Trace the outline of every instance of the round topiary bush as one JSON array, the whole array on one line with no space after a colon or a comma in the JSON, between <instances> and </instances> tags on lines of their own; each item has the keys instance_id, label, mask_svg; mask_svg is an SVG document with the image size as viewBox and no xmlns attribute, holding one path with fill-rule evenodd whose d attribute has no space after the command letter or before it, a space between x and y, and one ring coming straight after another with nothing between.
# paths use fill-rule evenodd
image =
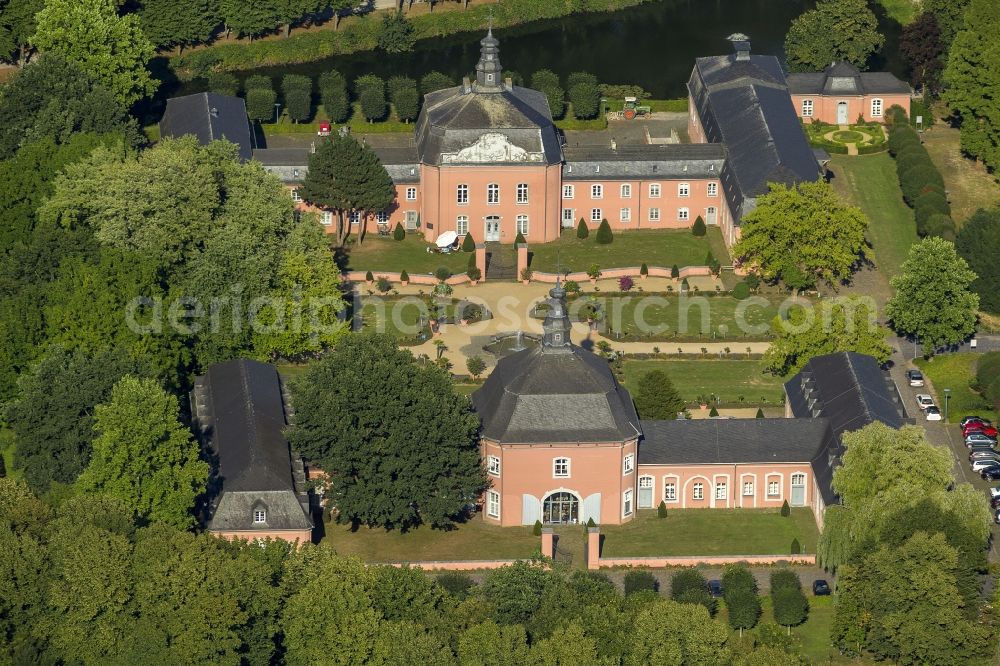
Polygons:
<instances>
[{"instance_id":1,"label":"round topiary bush","mask_svg":"<svg viewBox=\"0 0 1000 666\"><path fill-rule=\"evenodd\" d=\"M449 268L442 266L435 270L435 275L436 279L442 282L446 281L452 274Z\"/></svg>"},{"instance_id":2,"label":"round topiary bush","mask_svg":"<svg viewBox=\"0 0 1000 666\"><path fill-rule=\"evenodd\" d=\"M918 228L918 234L925 236L936 236L950 241L954 241L956 236L956 228L954 222L949 215L935 214L930 216L924 224L922 229Z\"/></svg>"},{"instance_id":3,"label":"round topiary bush","mask_svg":"<svg viewBox=\"0 0 1000 666\"><path fill-rule=\"evenodd\" d=\"M915 167L924 166L931 166L932 162L930 156L923 147L918 147L914 148L909 148L904 152L897 153L896 162L897 173L904 173Z\"/></svg>"},{"instance_id":4,"label":"round topiary bush","mask_svg":"<svg viewBox=\"0 0 1000 666\"><path fill-rule=\"evenodd\" d=\"M740 282L735 285L732 291L732 295L735 299L739 300L743 300L749 297L750 293L750 289L749 285L745 282Z\"/></svg>"}]
</instances>

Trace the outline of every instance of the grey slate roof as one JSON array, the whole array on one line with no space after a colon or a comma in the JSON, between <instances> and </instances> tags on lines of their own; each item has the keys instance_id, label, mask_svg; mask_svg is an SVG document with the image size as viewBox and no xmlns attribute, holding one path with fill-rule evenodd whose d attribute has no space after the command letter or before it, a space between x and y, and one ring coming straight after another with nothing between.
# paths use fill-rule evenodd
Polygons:
<instances>
[{"instance_id":1,"label":"grey slate roof","mask_svg":"<svg viewBox=\"0 0 1000 666\"><path fill-rule=\"evenodd\" d=\"M262 163L266 171L276 175L284 182L290 184L301 183L308 172L308 161L310 152L309 148L272 148L254 150L252 155L253 159ZM370 146L386 169L394 183L418 183L420 179L419 163L416 157L416 149L412 147L390 147Z\"/></svg>"},{"instance_id":2,"label":"grey slate roof","mask_svg":"<svg viewBox=\"0 0 1000 666\"><path fill-rule=\"evenodd\" d=\"M194 135L202 145L206 145L212 141L224 139L237 145L241 160L250 160L254 145L243 98L226 96L211 92L206 92L168 99L164 114L159 124L161 137L180 137L186 135Z\"/></svg>"},{"instance_id":3,"label":"grey slate roof","mask_svg":"<svg viewBox=\"0 0 1000 666\"><path fill-rule=\"evenodd\" d=\"M243 359L237 359L210 366L205 376L197 377L192 395L192 410L198 430L214 463L212 486L215 491L207 527L212 530L259 529L307 529L313 526L308 513L308 498L297 476L301 471L301 460L292 461L288 443L283 434L286 423L280 381L274 365ZM267 521L265 525L252 525L252 512L255 502L266 504Z\"/></svg>"},{"instance_id":4,"label":"grey slate roof","mask_svg":"<svg viewBox=\"0 0 1000 666\"><path fill-rule=\"evenodd\" d=\"M433 92L427 94L416 124L416 141L419 160L425 164L438 165L443 163L442 155L456 153L475 144L486 133L498 133L504 135L510 143L531 153L542 154L541 164L556 164L562 160L560 145L546 97L541 92L517 86L504 87L498 91L482 91L458 86Z\"/></svg>"},{"instance_id":5,"label":"grey slate roof","mask_svg":"<svg viewBox=\"0 0 1000 666\"><path fill-rule=\"evenodd\" d=\"M564 148L565 162L562 169L562 177L565 181L600 179L612 180L619 179L654 178L718 178L724 165L725 151L721 144L659 144L655 145L621 145L613 149L609 146L568 146Z\"/></svg>"},{"instance_id":6,"label":"grey slate roof","mask_svg":"<svg viewBox=\"0 0 1000 666\"><path fill-rule=\"evenodd\" d=\"M569 353L544 353L541 346L502 358L481 388L471 395L474 406L482 420L481 435L485 438L507 444L623 442L637 438L639 421L628 392L617 383L606 361L589 351L573 346Z\"/></svg>"},{"instance_id":7,"label":"grey slate roof","mask_svg":"<svg viewBox=\"0 0 1000 666\"><path fill-rule=\"evenodd\" d=\"M750 55L746 60L739 60L733 55L698 58L688 83L689 90L709 143L725 144L727 160L722 172L723 191L737 222L756 207L756 197L767 192L769 181L790 184L818 180L821 171L802 130L785 83L785 79L777 58L770 56Z\"/></svg>"},{"instance_id":8,"label":"grey slate roof","mask_svg":"<svg viewBox=\"0 0 1000 666\"><path fill-rule=\"evenodd\" d=\"M855 66L845 62L834 62L822 72L800 73L789 74L787 80L789 91L794 94L803 94L857 96L879 94L908 94L912 92L909 85L888 72L860 72Z\"/></svg>"}]
</instances>

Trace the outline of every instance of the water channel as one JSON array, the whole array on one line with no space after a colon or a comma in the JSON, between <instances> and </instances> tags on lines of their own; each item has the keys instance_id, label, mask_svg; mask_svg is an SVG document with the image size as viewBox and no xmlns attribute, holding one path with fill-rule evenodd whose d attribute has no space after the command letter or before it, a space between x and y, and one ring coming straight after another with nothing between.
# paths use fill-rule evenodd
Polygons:
<instances>
[{"instance_id":1,"label":"water channel","mask_svg":"<svg viewBox=\"0 0 1000 666\"><path fill-rule=\"evenodd\" d=\"M495 31L501 42L501 60L505 69L517 71L527 78L538 69L549 68L563 77L574 71L590 71L602 82L638 84L657 98L685 97L685 85L696 57L729 52L724 37L737 31L750 35L754 52L781 55L784 38L791 20L814 5L814 0L662 0L612 13L584 14ZM471 72L478 57L480 33L465 33L418 42L413 52L391 55L378 50L338 56L308 63L267 68L238 73L241 78L258 73L278 77L289 72L313 76L337 68L350 81L369 72L380 76L405 75L415 78L435 69L458 79ZM897 52L899 25L885 17L878 3L871 0L887 42L883 52L873 59L872 67L902 74ZM196 80L162 91L171 95L203 91L205 80Z\"/></svg>"}]
</instances>

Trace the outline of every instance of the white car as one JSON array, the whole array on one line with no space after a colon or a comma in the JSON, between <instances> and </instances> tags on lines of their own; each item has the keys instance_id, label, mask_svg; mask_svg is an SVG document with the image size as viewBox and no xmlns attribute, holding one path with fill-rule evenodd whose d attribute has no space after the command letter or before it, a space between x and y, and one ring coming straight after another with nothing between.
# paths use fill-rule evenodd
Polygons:
<instances>
[{"instance_id":1,"label":"white car","mask_svg":"<svg viewBox=\"0 0 1000 666\"><path fill-rule=\"evenodd\" d=\"M916 400L917 404L921 411L925 410L929 407L935 406L935 404L932 396L927 394L916 394Z\"/></svg>"},{"instance_id":2,"label":"white car","mask_svg":"<svg viewBox=\"0 0 1000 666\"><path fill-rule=\"evenodd\" d=\"M939 410L936 406L930 405L925 410L925 417L927 421L942 421L942 416Z\"/></svg>"},{"instance_id":3,"label":"white car","mask_svg":"<svg viewBox=\"0 0 1000 666\"><path fill-rule=\"evenodd\" d=\"M991 500L1000 497L1000 486L994 486L989 488L989 493Z\"/></svg>"},{"instance_id":4,"label":"white car","mask_svg":"<svg viewBox=\"0 0 1000 666\"><path fill-rule=\"evenodd\" d=\"M996 460L987 459L985 460L976 460L971 463L971 468L973 472L980 472L984 469L1000 465Z\"/></svg>"},{"instance_id":5,"label":"white car","mask_svg":"<svg viewBox=\"0 0 1000 666\"><path fill-rule=\"evenodd\" d=\"M924 379L922 374L919 370L911 369L906 372L908 382L911 387L924 387Z\"/></svg>"}]
</instances>

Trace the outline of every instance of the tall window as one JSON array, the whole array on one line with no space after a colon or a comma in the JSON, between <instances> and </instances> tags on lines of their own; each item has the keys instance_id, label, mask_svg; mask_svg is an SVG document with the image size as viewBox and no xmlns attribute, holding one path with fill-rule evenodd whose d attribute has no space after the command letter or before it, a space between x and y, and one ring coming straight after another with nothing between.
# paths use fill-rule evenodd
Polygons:
<instances>
[{"instance_id":1,"label":"tall window","mask_svg":"<svg viewBox=\"0 0 1000 666\"><path fill-rule=\"evenodd\" d=\"M377 224L383 225L388 223L389 219L389 213L385 211L381 211L376 214L376 220Z\"/></svg>"},{"instance_id":2,"label":"tall window","mask_svg":"<svg viewBox=\"0 0 1000 666\"><path fill-rule=\"evenodd\" d=\"M631 474L634 470L635 455L631 453L625 456L623 466L623 473L627 475L627 474Z\"/></svg>"},{"instance_id":3,"label":"tall window","mask_svg":"<svg viewBox=\"0 0 1000 666\"><path fill-rule=\"evenodd\" d=\"M631 208L620 208L620 221L624 223L630 222L631 216Z\"/></svg>"},{"instance_id":4,"label":"tall window","mask_svg":"<svg viewBox=\"0 0 1000 666\"><path fill-rule=\"evenodd\" d=\"M712 197L717 197L717 183L707 183L707 196Z\"/></svg>"},{"instance_id":5,"label":"tall window","mask_svg":"<svg viewBox=\"0 0 1000 666\"><path fill-rule=\"evenodd\" d=\"M468 232L468 223L469 221L468 216L461 215L463 216L457 216L456 221L456 233L459 235L466 235Z\"/></svg>"},{"instance_id":6,"label":"tall window","mask_svg":"<svg viewBox=\"0 0 1000 666\"><path fill-rule=\"evenodd\" d=\"M603 184L593 184L591 191L591 199L599 199L603 198Z\"/></svg>"},{"instance_id":7,"label":"tall window","mask_svg":"<svg viewBox=\"0 0 1000 666\"><path fill-rule=\"evenodd\" d=\"M253 513L253 522L256 524L261 524L266 522L266 514L265 510L261 509L255 509Z\"/></svg>"},{"instance_id":8,"label":"tall window","mask_svg":"<svg viewBox=\"0 0 1000 666\"><path fill-rule=\"evenodd\" d=\"M553 460L553 476L556 478L568 478L570 475L570 458L560 457Z\"/></svg>"},{"instance_id":9,"label":"tall window","mask_svg":"<svg viewBox=\"0 0 1000 666\"><path fill-rule=\"evenodd\" d=\"M490 475L499 477L501 468L500 457L491 455L488 458L488 472Z\"/></svg>"},{"instance_id":10,"label":"tall window","mask_svg":"<svg viewBox=\"0 0 1000 666\"><path fill-rule=\"evenodd\" d=\"M516 188L516 203L521 204L528 204L528 184L524 183L519 183Z\"/></svg>"},{"instance_id":11,"label":"tall window","mask_svg":"<svg viewBox=\"0 0 1000 666\"><path fill-rule=\"evenodd\" d=\"M659 198L661 195L661 185L658 183L649 183L649 198Z\"/></svg>"},{"instance_id":12,"label":"tall window","mask_svg":"<svg viewBox=\"0 0 1000 666\"><path fill-rule=\"evenodd\" d=\"M487 204L499 204L500 191L499 184L492 183L487 186Z\"/></svg>"},{"instance_id":13,"label":"tall window","mask_svg":"<svg viewBox=\"0 0 1000 666\"><path fill-rule=\"evenodd\" d=\"M754 496L754 481L745 481L743 484L743 496Z\"/></svg>"},{"instance_id":14,"label":"tall window","mask_svg":"<svg viewBox=\"0 0 1000 666\"><path fill-rule=\"evenodd\" d=\"M526 236L528 233L529 228L529 224L528 215L516 215L516 232Z\"/></svg>"},{"instance_id":15,"label":"tall window","mask_svg":"<svg viewBox=\"0 0 1000 666\"><path fill-rule=\"evenodd\" d=\"M320 215L320 221L322 225L327 226L332 225L333 219L333 213L329 211L323 211Z\"/></svg>"},{"instance_id":16,"label":"tall window","mask_svg":"<svg viewBox=\"0 0 1000 666\"><path fill-rule=\"evenodd\" d=\"M878 98L871 100L871 115L874 117L881 117L883 114L883 100Z\"/></svg>"},{"instance_id":17,"label":"tall window","mask_svg":"<svg viewBox=\"0 0 1000 666\"><path fill-rule=\"evenodd\" d=\"M678 183L678 197L686 197L690 196L690 183Z\"/></svg>"},{"instance_id":18,"label":"tall window","mask_svg":"<svg viewBox=\"0 0 1000 666\"><path fill-rule=\"evenodd\" d=\"M716 483L715 490L715 500L726 500L728 491L727 490L727 483L724 481L720 481Z\"/></svg>"},{"instance_id":19,"label":"tall window","mask_svg":"<svg viewBox=\"0 0 1000 666\"><path fill-rule=\"evenodd\" d=\"M591 221L600 222L603 218L602 209L598 208L594 208L591 212Z\"/></svg>"},{"instance_id":20,"label":"tall window","mask_svg":"<svg viewBox=\"0 0 1000 666\"><path fill-rule=\"evenodd\" d=\"M487 515L494 518L499 518L500 514L500 494L491 490L487 494Z\"/></svg>"},{"instance_id":21,"label":"tall window","mask_svg":"<svg viewBox=\"0 0 1000 666\"><path fill-rule=\"evenodd\" d=\"M624 491L623 498L623 516L628 516L632 515L633 511L633 492L630 488Z\"/></svg>"},{"instance_id":22,"label":"tall window","mask_svg":"<svg viewBox=\"0 0 1000 666\"><path fill-rule=\"evenodd\" d=\"M660 210L657 206L649 209L648 216L650 222L659 222L661 218L660 215Z\"/></svg>"},{"instance_id":23,"label":"tall window","mask_svg":"<svg viewBox=\"0 0 1000 666\"><path fill-rule=\"evenodd\" d=\"M814 105L813 100L806 99L802 101L802 117L813 117L813 109Z\"/></svg>"},{"instance_id":24,"label":"tall window","mask_svg":"<svg viewBox=\"0 0 1000 666\"><path fill-rule=\"evenodd\" d=\"M574 195L575 189L573 185L563 185L562 194L563 199L573 199Z\"/></svg>"},{"instance_id":25,"label":"tall window","mask_svg":"<svg viewBox=\"0 0 1000 666\"><path fill-rule=\"evenodd\" d=\"M688 208L684 207L678 209L678 220L683 221L688 221L690 213Z\"/></svg>"},{"instance_id":26,"label":"tall window","mask_svg":"<svg viewBox=\"0 0 1000 666\"><path fill-rule=\"evenodd\" d=\"M700 500L704 499L704 483L698 482L693 485L693 491L692 496L694 500Z\"/></svg>"},{"instance_id":27,"label":"tall window","mask_svg":"<svg viewBox=\"0 0 1000 666\"><path fill-rule=\"evenodd\" d=\"M303 200L297 188L295 188L290 190L291 197L294 202L298 203Z\"/></svg>"},{"instance_id":28,"label":"tall window","mask_svg":"<svg viewBox=\"0 0 1000 666\"><path fill-rule=\"evenodd\" d=\"M780 485L779 481L768 481L767 488L767 493L769 497L780 497Z\"/></svg>"},{"instance_id":29,"label":"tall window","mask_svg":"<svg viewBox=\"0 0 1000 666\"><path fill-rule=\"evenodd\" d=\"M456 200L457 204L462 205L468 204L469 200L469 189L468 185L464 184L457 185L456 196Z\"/></svg>"},{"instance_id":30,"label":"tall window","mask_svg":"<svg viewBox=\"0 0 1000 666\"><path fill-rule=\"evenodd\" d=\"M620 186L620 194L621 198L630 198L631 196L632 188L631 184L626 183Z\"/></svg>"},{"instance_id":31,"label":"tall window","mask_svg":"<svg viewBox=\"0 0 1000 666\"><path fill-rule=\"evenodd\" d=\"M664 481L664 497L665 501L676 501L677 497L676 493L677 489L676 484L672 481Z\"/></svg>"}]
</instances>

